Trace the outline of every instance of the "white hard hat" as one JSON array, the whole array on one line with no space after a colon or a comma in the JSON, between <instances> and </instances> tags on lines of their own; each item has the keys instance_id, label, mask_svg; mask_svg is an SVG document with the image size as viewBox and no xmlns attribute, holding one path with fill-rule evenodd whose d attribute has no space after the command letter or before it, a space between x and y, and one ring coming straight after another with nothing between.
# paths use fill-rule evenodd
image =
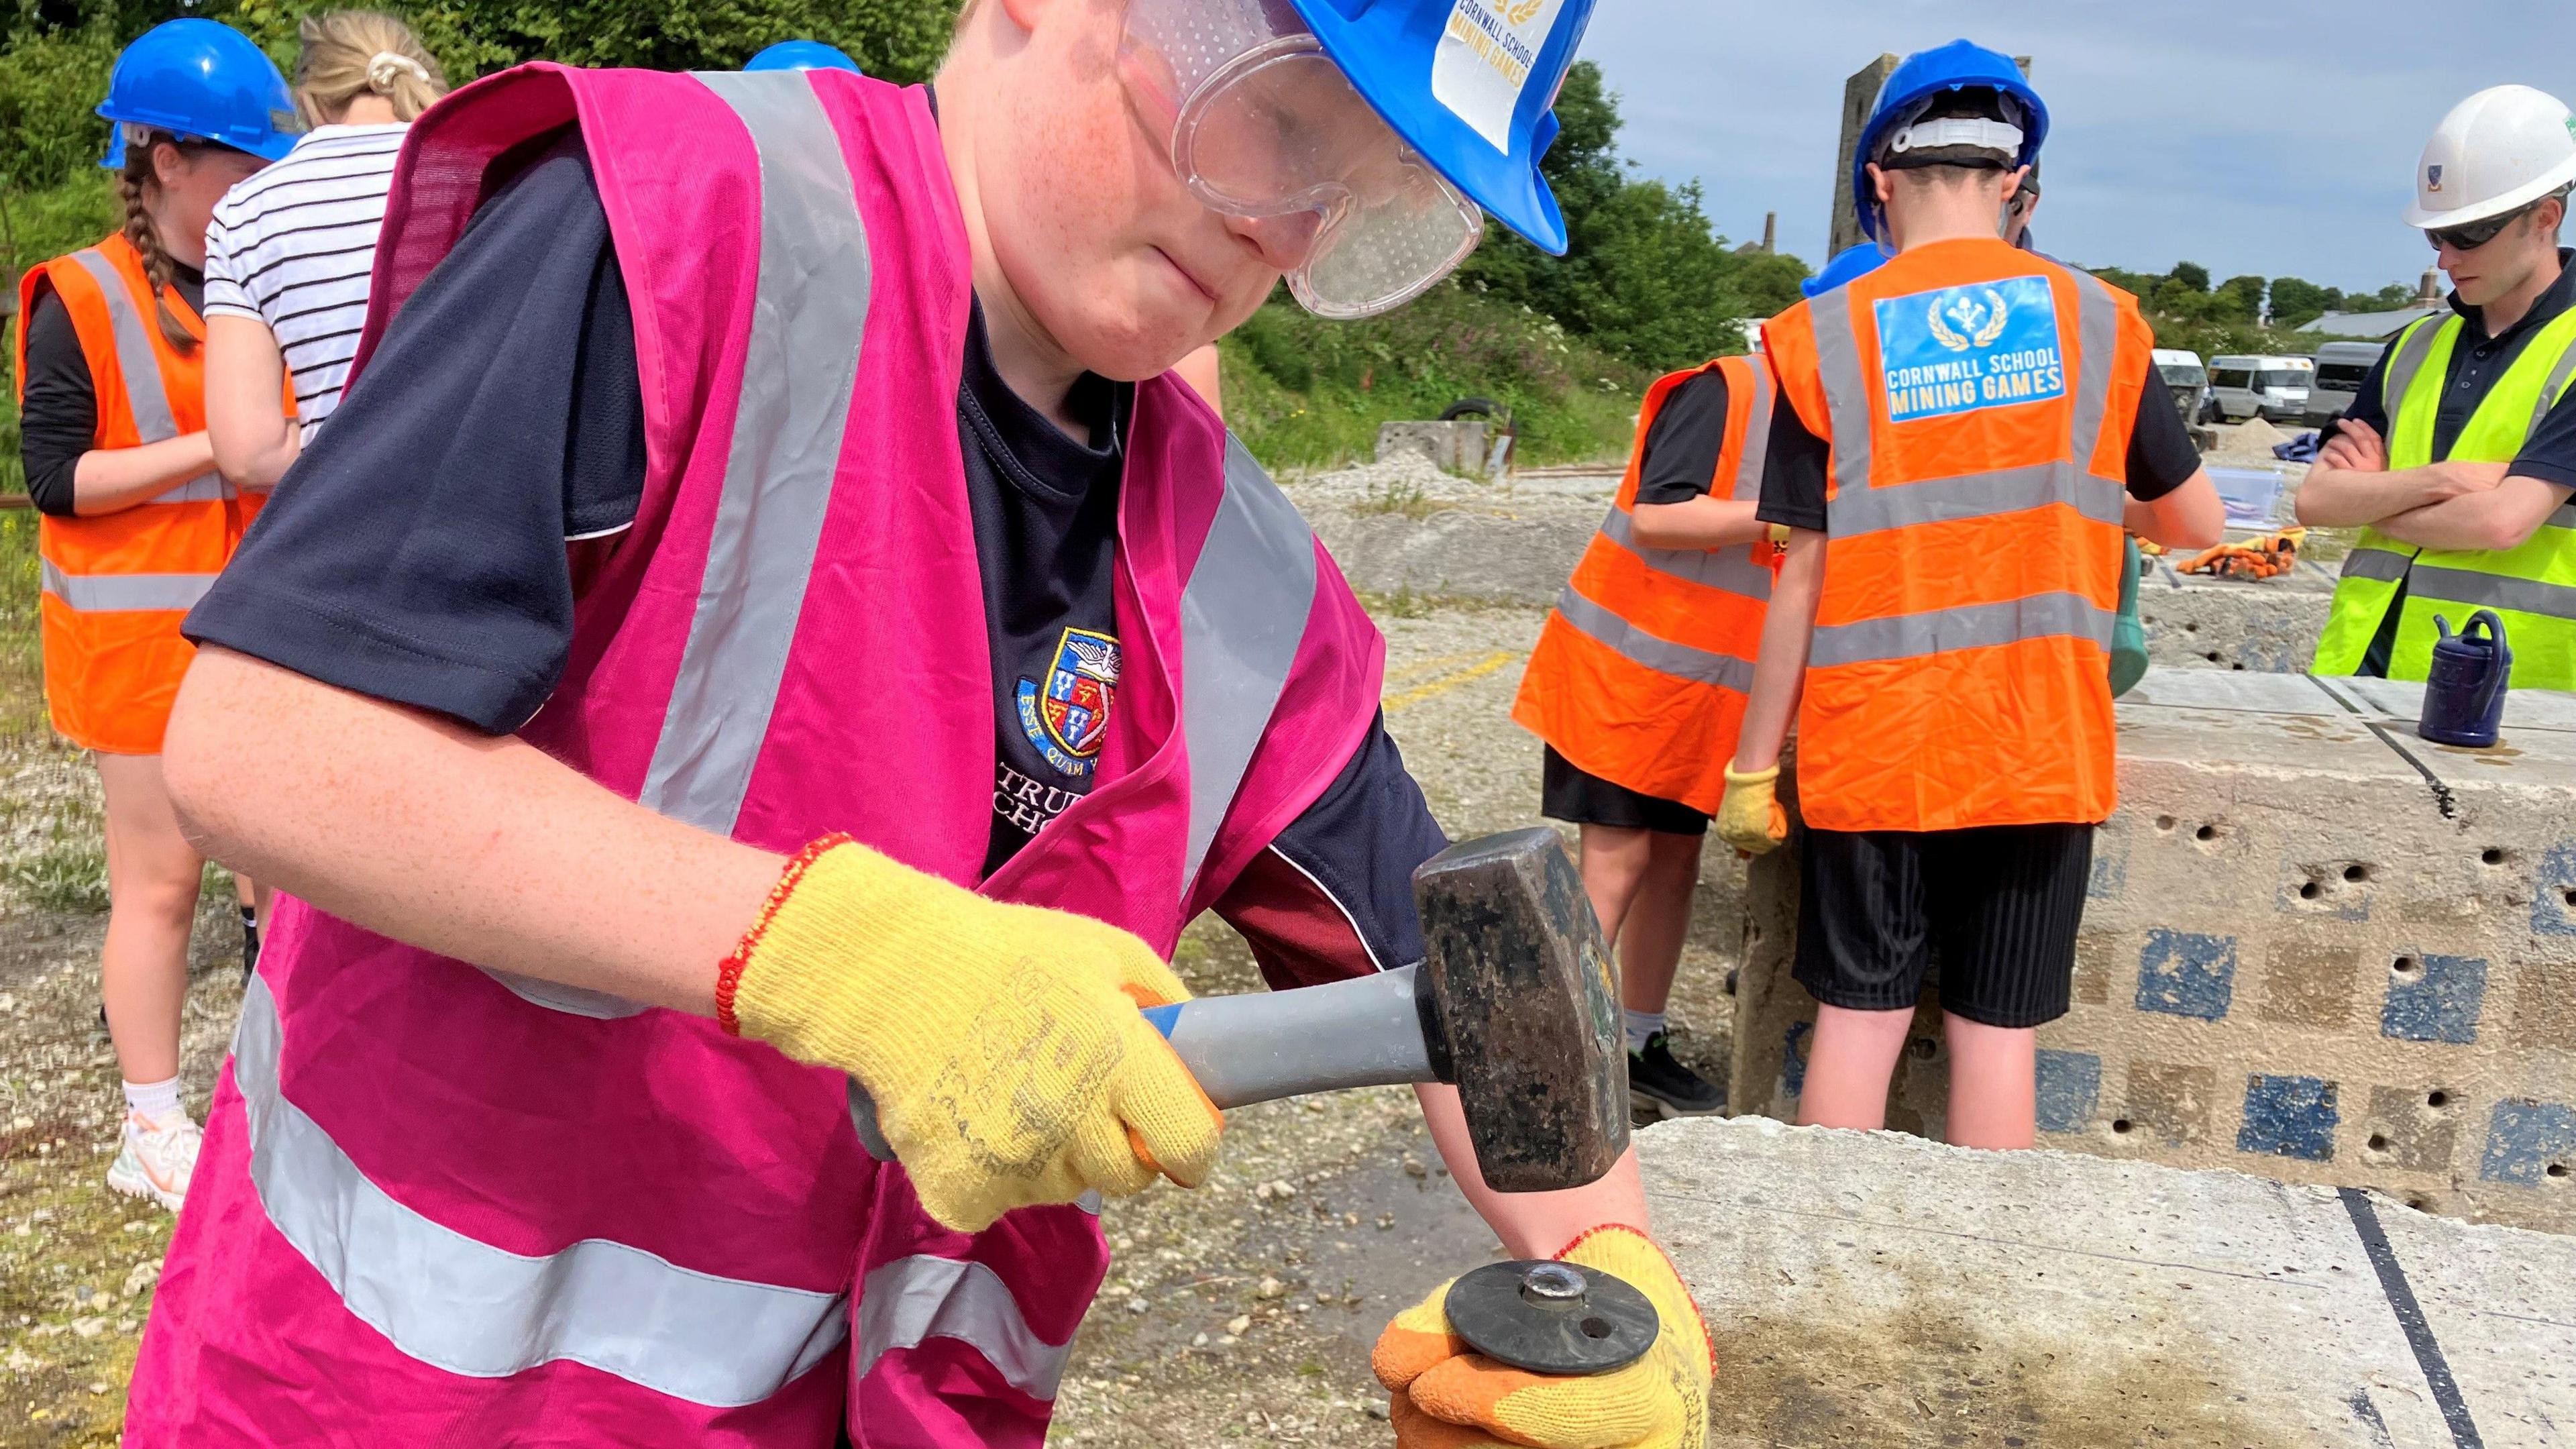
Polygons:
<instances>
[{"instance_id":1,"label":"white hard hat","mask_svg":"<svg viewBox=\"0 0 2576 1449\"><path fill-rule=\"evenodd\" d=\"M2576 120L2568 106L2542 91L2524 85L2504 85L2481 91L2458 104L2442 120L2424 150L2416 175L2417 198L2404 217L2408 226L2425 229L2454 227L2502 215L2576 183Z\"/></svg>"}]
</instances>

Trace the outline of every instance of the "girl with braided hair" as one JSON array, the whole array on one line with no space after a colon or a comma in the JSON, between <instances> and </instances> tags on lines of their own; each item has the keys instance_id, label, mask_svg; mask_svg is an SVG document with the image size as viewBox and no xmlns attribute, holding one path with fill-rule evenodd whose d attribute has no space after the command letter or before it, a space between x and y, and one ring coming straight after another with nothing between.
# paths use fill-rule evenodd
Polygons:
<instances>
[{"instance_id":1,"label":"girl with braided hair","mask_svg":"<svg viewBox=\"0 0 2576 1449\"><path fill-rule=\"evenodd\" d=\"M171 21L136 40L119 58L101 114L116 126L108 158L123 202L123 225L100 243L35 267L22 279L18 356L25 470L41 520L43 654L50 716L57 733L94 754L103 787L111 915L102 961L104 1012L126 1083L122 1145L107 1175L112 1188L177 1209L193 1175L199 1132L178 1098L179 1040L189 941L204 862L183 836L162 775L161 746L173 699L193 653L179 622L236 549L258 500L240 494L217 473L205 425L203 292L204 232L218 198L287 150L296 123L281 75L244 36L212 21Z\"/></svg>"}]
</instances>

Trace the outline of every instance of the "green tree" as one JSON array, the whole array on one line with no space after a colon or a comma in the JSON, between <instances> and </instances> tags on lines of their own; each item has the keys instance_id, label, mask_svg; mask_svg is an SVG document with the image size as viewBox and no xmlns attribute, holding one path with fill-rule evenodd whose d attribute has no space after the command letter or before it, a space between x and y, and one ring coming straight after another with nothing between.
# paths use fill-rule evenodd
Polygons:
<instances>
[{"instance_id":1,"label":"green tree","mask_svg":"<svg viewBox=\"0 0 2576 1449\"><path fill-rule=\"evenodd\" d=\"M2261 320L2268 280L2258 276L2238 276L2230 279L2213 290L2211 295L2221 317L2234 322L2253 323Z\"/></svg>"},{"instance_id":2,"label":"green tree","mask_svg":"<svg viewBox=\"0 0 2576 1449\"><path fill-rule=\"evenodd\" d=\"M2199 264L2187 261L2177 262L2169 274L2170 281L2183 290L2204 293L2210 290L2211 278L2207 269Z\"/></svg>"},{"instance_id":3,"label":"green tree","mask_svg":"<svg viewBox=\"0 0 2576 1449\"><path fill-rule=\"evenodd\" d=\"M2322 286L2297 277L2280 277L2271 282L2270 303L2276 325L2295 328L2329 311L2340 310L2344 304L2344 295L2340 289Z\"/></svg>"},{"instance_id":4,"label":"green tree","mask_svg":"<svg viewBox=\"0 0 2576 1449\"><path fill-rule=\"evenodd\" d=\"M1635 177L1615 149L1621 118L1596 64L1579 61L1570 71L1555 106L1561 130L1541 166L1566 220L1570 250L1554 259L1496 225L1460 275L1464 284L1557 320L1568 333L1622 360L1657 369L1685 366L1717 353L1742 351L1740 320L1771 315L1797 300L1796 284L1809 272L1794 256L1737 256L1711 228L1697 183L1676 186Z\"/></svg>"}]
</instances>

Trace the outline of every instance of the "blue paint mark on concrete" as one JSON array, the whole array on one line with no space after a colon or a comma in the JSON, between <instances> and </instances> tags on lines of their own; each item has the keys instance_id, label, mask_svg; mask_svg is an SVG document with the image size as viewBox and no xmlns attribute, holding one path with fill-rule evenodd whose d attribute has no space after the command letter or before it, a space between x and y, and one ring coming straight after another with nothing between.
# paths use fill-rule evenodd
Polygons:
<instances>
[{"instance_id":1,"label":"blue paint mark on concrete","mask_svg":"<svg viewBox=\"0 0 2576 1449\"><path fill-rule=\"evenodd\" d=\"M2320 1162L2332 1160L2334 1132L2338 1124L2335 1083L2312 1077L2257 1075L2248 1076L2243 1118L2237 1140L2237 1150Z\"/></svg>"},{"instance_id":2,"label":"blue paint mark on concrete","mask_svg":"<svg viewBox=\"0 0 2576 1449\"><path fill-rule=\"evenodd\" d=\"M2237 938L2155 928L2149 930L2141 954L2136 1009L2216 1021L2227 1016L2232 1000L2232 985L2237 963Z\"/></svg>"},{"instance_id":3,"label":"blue paint mark on concrete","mask_svg":"<svg viewBox=\"0 0 2576 1449\"><path fill-rule=\"evenodd\" d=\"M1806 1044L1813 1031L1813 1023L1799 1021L1790 1023L1785 1032L1782 1077L1785 1093L1789 1096L1800 1096L1803 1092L1803 1081L1806 1064Z\"/></svg>"},{"instance_id":4,"label":"blue paint mark on concrete","mask_svg":"<svg viewBox=\"0 0 2576 1449\"><path fill-rule=\"evenodd\" d=\"M2081 1130L2092 1120L2099 1097L2102 1059L2096 1054L2041 1049L2036 1053L2036 1118L2040 1131L2065 1134Z\"/></svg>"},{"instance_id":5,"label":"blue paint mark on concrete","mask_svg":"<svg viewBox=\"0 0 2576 1449\"><path fill-rule=\"evenodd\" d=\"M2383 1007L2382 1032L2385 1038L2411 1041L2468 1044L2476 1040L2489 963L2479 958L2425 955L2414 972L2402 975L2393 972Z\"/></svg>"},{"instance_id":6,"label":"blue paint mark on concrete","mask_svg":"<svg viewBox=\"0 0 2576 1449\"><path fill-rule=\"evenodd\" d=\"M2576 1173L2576 1107L2527 1100L2499 1102L2493 1111L2480 1169L2482 1180L2529 1187L2541 1186L2552 1163Z\"/></svg>"},{"instance_id":7,"label":"blue paint mark on concrete","mask_svg":"<svg viewBox=\"0 0 2576 1449\"><path fill-rule=\"evenodd\" d=\"M2570 892L2576 892L2576 841L2563 841L2544 851L2538 866L2531 927L2538 934L2563 936L2576 935L2576 903L2569 900Z\"/></svg>"},{"instance_id":8,"label":"blue paint mark on concrete","mask_svg":"<svg viewBox=\"0 0 2576 1449\"><path fill-rule=\"evenodd\" d=\"M2116 899L2125 890L2130 838L2125 834L2102 830L2095 833L2094 851L2087 891L2087 899L2104 901Z\"/></svg>"}]
</instances>

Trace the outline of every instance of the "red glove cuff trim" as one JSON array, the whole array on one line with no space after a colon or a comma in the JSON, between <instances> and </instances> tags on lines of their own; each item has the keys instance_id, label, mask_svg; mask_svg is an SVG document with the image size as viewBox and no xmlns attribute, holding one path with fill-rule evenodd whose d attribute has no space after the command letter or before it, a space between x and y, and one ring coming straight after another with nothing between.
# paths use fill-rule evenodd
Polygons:
<instances>
[{"instance_id":1,"label":"red glove cuff trim","mask_svg":"<svg viewBox=\"0 0 2576 1449\"><path fill-rule=\"evenodd\" d=\"M720 964L715 993L716 1021L727 1035L740 1036L740 1025L735 1012L735 998L744 969L785 900L794 892L813 861L829 850L850 842L850 836L836 832L809 843L790 860L765 901L760 913L729 956Z\"/></svg>"}]
</instances>

